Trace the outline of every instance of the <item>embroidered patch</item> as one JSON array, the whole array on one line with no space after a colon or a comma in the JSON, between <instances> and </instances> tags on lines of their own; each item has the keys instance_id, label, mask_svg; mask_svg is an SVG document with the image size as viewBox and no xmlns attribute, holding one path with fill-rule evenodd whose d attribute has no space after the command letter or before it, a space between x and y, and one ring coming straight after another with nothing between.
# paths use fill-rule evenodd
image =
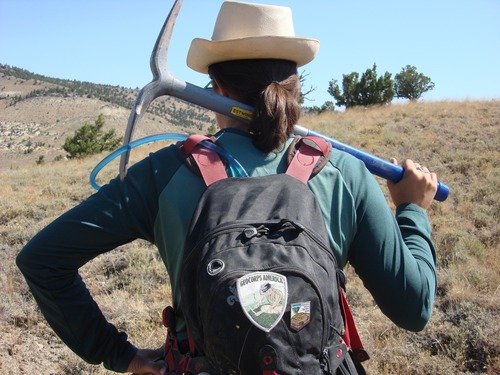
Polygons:
<instances>
[{"instance_id":1,"label":"embroidered patch","mask_svg":"<svg viewBox=\"0 0 500 375\"><path fill-rule=\"evenodd\" d=\"M243 276L237 280L237 295L244 313L253 325L266 332L270 332L282 318L284 314L288 297L287 282L286 277L280 274L272 272L254 272Z\"/></svg>"},{"instance_id":2,"label":"embroidered patch","mask_svg":"<svg viewBox=\"0 0 500 375\"><path fill-rule=\"evenodd\" d=\"M291 304L291 315L290 324L291 328L298 332L308 324L310 323L311 316L310 311L310 301L306 302L296 303Z\"/></svg>"}]
</instances>

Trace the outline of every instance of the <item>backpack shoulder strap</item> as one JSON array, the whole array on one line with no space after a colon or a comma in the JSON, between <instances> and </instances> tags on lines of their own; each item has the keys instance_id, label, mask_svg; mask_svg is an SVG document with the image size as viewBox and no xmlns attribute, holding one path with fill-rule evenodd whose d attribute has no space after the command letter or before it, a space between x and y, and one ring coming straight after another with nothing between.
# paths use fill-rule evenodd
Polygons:
<instances>
[{"instance_id":1,"label":"backpack shoulder strap","mask_svg":"<svg viewBox=\"0 0 500 375\"><path fill-rule=\"evenodd\" d=\"M329 160L332 148L331 144L322 138L310 136L303 137L297 135L288 149L287 154L288 167L286 174L296 178L300 181L306 184L309 179L319 173Z\"/></svg>"},{"instance_id":2,"label":"backpack shoulder strap","mask_svg":"<svg viewBox=\"0 0 500 375\"><path fill-rule=\"evenodd\" d=\"M192 156L192 160L195 162L206 185L208 186L215 182L228 177L227 176L225 166L217 152L199 144L202 142L210 142L214 143L214 140L206 136L200 135L191 135L182 145L180 148L184 151L187 156Z\"/></svg>"},{"instance_id":3,"label":"backpack shoulder strap","mask_svg":"<svg viewBox=\"0 0 500 375\"><path fill-rule=\"evenodd\" d=\"M286 173L291 176L306 184L309 179L321 171L328 161L331 153L332 145L322 138L311 136L303 137L297 135L287 151L287 157L288 167ZM227 178L225 167L218 153L199 144L202 142L210 142L214 143L214 139L201 135L191 135L180 147L188 157L191 156L207 186L222 179Z\"/></svg>"},{"instance_id":4,"label":"backpack shoulder strap","mask_svg":"<svg viewBox=\"0 0 500 375\"><path fill-rule=\"evenodd\" d=\"M337 275L338 279L341 311L344 319L344 333L342 338L347 347L352 351L354 358L360 363L369 359L370 358L363 345L354 321L354 318L350 309L345 293L346 278L344 273L339 269Z\"/></svg>"}]
</instances>

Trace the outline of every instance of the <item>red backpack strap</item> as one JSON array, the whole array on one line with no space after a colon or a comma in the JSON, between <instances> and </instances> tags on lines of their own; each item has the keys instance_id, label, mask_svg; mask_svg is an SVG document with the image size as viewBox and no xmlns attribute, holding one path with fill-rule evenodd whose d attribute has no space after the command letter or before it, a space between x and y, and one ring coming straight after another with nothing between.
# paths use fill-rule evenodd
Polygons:
<instances>
[{"instance_id":1,"label":"red backpack strap","mask_svg":"<svg viewBox=\"0 0 500 375\"><path fill-rule=\"evenodd\" d=\"M362 362L369 359L369 355L365 350L355 324L354 319L346 298L344 289L346 282L346 278L344 272L340 270L338 272L338 279L341 309L344 320L344 333L342 338L347 347L351 350L355 358L360 362Z\"/></svg>"},{"instance_id":2,"label":"red backpack strap","mask_svg":"<svg viewBox=\"0 0 500 375\"><path fill-rule=\"evenodd\" d=\"M203 146L199 144L203 141L215 142L211 138L200 135L191 135L184 143L182 147L186 154L191 155L197 166L206 185L208 186L215 182L228 177L227 175L225 167L217 152Z\"/></svg>"},{"instance_id":3,"label":"red backpack strap","mask_svg":"<svg viewBox=\"0 0 500 375\"><path fill-rule=\"evenodd\" d=\"M169 370L175 369L179 367L179 364L182 360L184 356L179 346L175 324L175 316L173 308L171 306L167 306L162 313L162 320L164 325L167 329L167 335L165 343L165 361L167 364Z\"/></svg>"},{"instance_id":4,"label":"red backpack strap","mask_svg":"<svg viewBox=\"0 0 500 375\"><path fill-rule=\"evenodd\" d=\"M164 359L168 367L168 374L197 374L202 372L211 373L213 370L206 357L198 355L195 348L194 343L188 330L188 340L181 342L177 339L177 334L175 324L175 313L173 307L168 306L163 310L162 317L163 323L167 330L167 335L164 349L165 353L165 357Z\"/></svg>"},{"instance_id":5,"label":"red backpack strap","mask_svg":"<svg viewBox=\"0 0 500 375\"><path fill-rule=\"evenodd\" d=\"M331 144L322 138L318 137L308 136L306 137L296 136L288 150L288 167L286 174L296 178L306 184L308 180L319 172L325 166L329 159L331 151Z\"/></svg>"}]
</instances>

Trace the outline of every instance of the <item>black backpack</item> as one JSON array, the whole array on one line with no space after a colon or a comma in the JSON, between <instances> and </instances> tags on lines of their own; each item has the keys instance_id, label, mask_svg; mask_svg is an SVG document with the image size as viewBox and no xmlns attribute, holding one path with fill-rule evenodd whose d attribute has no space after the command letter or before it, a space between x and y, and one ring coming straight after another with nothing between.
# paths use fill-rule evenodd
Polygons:
<instances>
[{"instance_id":1,"label":"black backpack","mask_svg":"<svg viewBox=\"0 0 500 375\"><path fill-rule=\"evenodd\" d=\"M354 324L344 324L343 315L350 315L340 287L346 282L328 245L328 237L323 217L315 197L306 184L311 175L317 174L328 160L331 148L323 139L311 137L297 138L290 148L288 173L260 177L244 178L227 178L226 167L215 152L199 145L207 137L195 136L189 138L181 147L203 178L208 185L193 216L186 241L181 276L182 307L189 333L189 342L184 349L175 339L175 326L170 308L165 311L164 320L170 331L167 347L167 362L178 369L178 373L241 374L337 374L365 373L358 360L368 359L355 332L356 357L352 353L353 339L344 335Z\"/></svg>"}]
</instances>

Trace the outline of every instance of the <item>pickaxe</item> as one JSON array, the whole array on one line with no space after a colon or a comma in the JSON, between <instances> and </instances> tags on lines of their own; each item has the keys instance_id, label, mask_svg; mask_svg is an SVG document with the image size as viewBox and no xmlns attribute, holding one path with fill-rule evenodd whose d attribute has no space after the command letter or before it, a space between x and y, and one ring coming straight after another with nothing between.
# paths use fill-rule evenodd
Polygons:
<instances>
[{"instance_id":1,"label":"pickaxe","mask_svg":"<svg viewBox=\"0 0 500 375\"><path fill-rule=\"evenodd\" d=\"M153 50L150 61L150 65L153 76L153 80L140 91L130 115L124 139L124 146L132 140L134 129L153 100L161 96L169 95L203 107L208 109L243 121L250 122L252 118L253 108L239 102L217 94L211 90L204 89L174 77L167 66L167 53L175 22L182 4L182 0L176 0L161 30ZM304 136L310 135L324 138L335 148L348 153L363 161L367 168L371 173L383 178L396 182L402 178L404 172L403 168L326 136L296 124L294 134ZM449 187L438 181L438 189L434 199L444 201L448 197ZM122 154L120 162L120 178L125 177L129 160L129 151Z\"/></svg>"}]
</instances>

